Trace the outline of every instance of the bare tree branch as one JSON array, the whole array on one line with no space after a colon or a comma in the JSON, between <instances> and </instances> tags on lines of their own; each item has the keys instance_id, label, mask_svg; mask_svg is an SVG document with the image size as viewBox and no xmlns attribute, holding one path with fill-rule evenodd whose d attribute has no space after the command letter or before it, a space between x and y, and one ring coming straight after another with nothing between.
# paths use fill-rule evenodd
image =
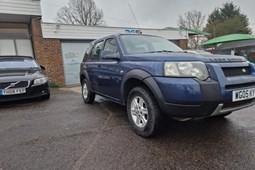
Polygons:
<instances>
[{"instance_id":1,"label":"bare tree branch","mask_svg":"<svg viewBox=\"0 0 255 170\"><path fill-rule=\"evenodd\" d=\"M205 18L206 16L202 14L202 12L195 10L184 13L184 16L180 15L178 20L177 23L180 28L189 29L193 29L197 31L202 31L204 26ZM201 38L200 40L199 36L193 36L192 38L191 36L189 40L191 48L197 48L201 42Z\"/></svg>"},{"instance_id":2,"label":"bare tree branch","mask_svg":"<svg viewBox=\"0 0 255 170\"><path fill-rule=\"evenodd\" d=\"M181 14L179 17L178 22L178 26L181 27L191 29L195 29L201 31L203 28L205 20L205 15L203 15L201 11L194 10L192 11L187 12L184 14L184 18Z\"/></svg>"},{"instance_id":3,"label":"bare tree branch","mask_svg":"<svg viewBox=\"0 0 255 170\"><path fill-rule=\"evenodd\" d=\"M57 15L56 21L60 23L74 24L83 25L104 25L103 16L103 11L97 8L95 3L94 0L69 0L69 2L67 6L63 7L58 10Z\"/></svg>"}]
</instances>

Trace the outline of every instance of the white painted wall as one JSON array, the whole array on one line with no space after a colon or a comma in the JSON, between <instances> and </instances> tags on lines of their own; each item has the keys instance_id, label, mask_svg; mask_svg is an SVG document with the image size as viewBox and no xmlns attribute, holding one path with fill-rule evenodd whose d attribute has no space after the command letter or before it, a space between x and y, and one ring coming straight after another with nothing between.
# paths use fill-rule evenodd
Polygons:
<instances>
[{"instance_id":1,"label":"white painted wall","mask_svg":"<svg viewBox=\"0 0 255 170\"><path fill-rule=\"evenodd\" d=\"M90 39L92 40L104 37L109 35L121 33L125 33L126 28L127 29L132 29L133 28L118 27L102 27L82 26L61 24L51 23L42 23L42 30L43 38L47 38L66 39L78 40L85 39ZM187 39L186 36L186 31L175 31L171 30L153 29L141 28L141 30L143 34L147 34L159 36L163 37L167 39L172 40Z\"/></svg>"},{"instance_id":2,"label":"white painted wall","mask_svg":"<svg viewBox=\"0 0 255 170\"><path fill-rule=\"evenodd\" d=\"M2 14L6 14L23 15L28 15L37 16L41 16L41 13L40 0L0 0L0 15Z\"/></svg>"}]
</instances>

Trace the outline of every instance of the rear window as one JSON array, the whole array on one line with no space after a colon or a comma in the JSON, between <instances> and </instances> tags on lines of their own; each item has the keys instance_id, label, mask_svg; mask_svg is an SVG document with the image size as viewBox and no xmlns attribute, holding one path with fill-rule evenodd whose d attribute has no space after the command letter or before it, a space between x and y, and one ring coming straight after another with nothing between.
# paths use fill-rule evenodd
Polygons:
<instances>
[{"instance_id":1,"label":"rear window","mask_svg":"<svg viewBox=\"0 0 255 170\"><path fill-rule=\"evenodd\" d=\"M36 62L32 59L28 58L0 58L0 69L18 69L22 68L20 69L31 68L39 68L39 67Z\"/></svg>"}]
</instances>

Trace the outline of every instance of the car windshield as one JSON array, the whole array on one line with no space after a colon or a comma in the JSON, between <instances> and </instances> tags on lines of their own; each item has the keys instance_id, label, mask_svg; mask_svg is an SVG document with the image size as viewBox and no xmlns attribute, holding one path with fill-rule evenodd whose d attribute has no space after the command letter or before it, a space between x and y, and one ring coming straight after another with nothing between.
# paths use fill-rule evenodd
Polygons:
<instances>
[{"instance_id":1,"label":"car windshield","mask_svg":"<svg viewBox=\"0 0 255 170\"><path fill-rule=\"evenodd\" d=\"M37 64L33 59L27 58L18 58L14 57L16 58L0 58L0 69L21 69L32 68L37 69L39 68Z\"/></svg>"},{"instance_id":2,"label":"car windshield","mask_svg":"<svg viewBox=\"0 0 255 170\"><path fill-rule=\"evenodd\" d=\"M136 35L121 35L120 38L125 49L128 54L136 54L149 53L168 52L183 52L183 50L173 43L165 39L158 37L154 36Z\"/></svg>"}]
</instances>

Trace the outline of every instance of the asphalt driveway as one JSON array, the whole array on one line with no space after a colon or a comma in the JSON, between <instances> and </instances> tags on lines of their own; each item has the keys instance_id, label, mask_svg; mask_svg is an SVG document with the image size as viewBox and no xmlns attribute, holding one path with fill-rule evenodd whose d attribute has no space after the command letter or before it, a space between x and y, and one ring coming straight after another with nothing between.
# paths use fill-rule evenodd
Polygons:
<instances>
[{"instance_id":1,"label":"asphalt driveway","mask_svg":"<svg viewBox=\"0 0 255 170\"><path fill-rule=\"evenodd\" d=\"M134 133L130 129L124 107L118 105L100 98L92 105L85 105L82 100L80 93L80 89L74 88L70 89L52 89L52 98L48 101L32 100L0 105L0 170L19 169L65 169L69 170L88 169L178 169L255 169L255 107L236 112L224 119L218 119L214 118L208 119L184 122L179 122L169 119L168 124L163 133L156 138L148 139L144 139L138 136Z\"/></svg>"}]
</instances>

